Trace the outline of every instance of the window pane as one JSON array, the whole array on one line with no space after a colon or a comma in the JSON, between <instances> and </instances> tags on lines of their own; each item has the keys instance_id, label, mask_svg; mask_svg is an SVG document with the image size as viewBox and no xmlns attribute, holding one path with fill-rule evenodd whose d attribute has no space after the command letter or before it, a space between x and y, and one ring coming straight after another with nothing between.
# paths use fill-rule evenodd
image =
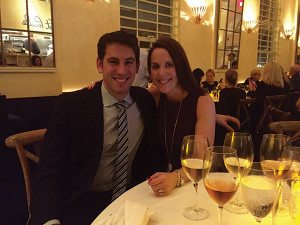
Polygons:
<instances>
[{"instance_id":1,"label":"window pane","mask_svg":"<svg viewBox=\"0 0 300 225\"><path fill-rule=\"evenodd\" d=\"M138 12L138 17L139 19L151 21L156 22L156 14L147 13L143 12Z\"/></svg>"},{"instance_id":2,"label":"window pane","mask_svg":"<svg viewBox=\"0 0 300 225\"><path fill-rule=\"evenodd\" d=\"M133 35L137 35L136 32L136 30L129 29L127 28L121 28L121 31L124 31L128 33Z\"/></svg>"},{"instance_id":3,"label":"window pane","mask_svg":"<svg viewBox=\"0 0 300 225\"><path fill-rule=\"evenodd\" d=\"M120 15L122 16L136 18L136 10L124 8L121 7L120 10Z\"/></svg>"},{"instance_id":4,"label":"window pane","mask_svg":"<svg viewBox=\"0 0 300 225\"><path fill-rule=\"evenodd\" d=\"M137 21L128 19L122 18L121 17L121 22L120 20L121 26L131 27L136 28L136 22Z\"/></svg>"},{"instance_id":5,"label":"window pane","mask_svg":"<svg viewBox=\"0 0 300 225\"><path fill-rule=\"evenodd\" d=\"M234 31L236 32L240 32L241 31L242 21L242 15L240 14L236 14L235 24L235 28Z\"/></svg>"},{"instance_id":6,"label":"window pane","mask_svg":"<svg viewBox=\"0 0 300 225\"><path fill-rule=\"evenodd\" d=\"M142 22L138 22L138 28L150 30L156 31L156 24L152 23Z\"/></svg>"},{"instance_id":7,"label":"window pane","mask_svg":"<svg viewBox=\"0 0 300 225\"><path fill-rule=\"evenodd\" d=\"M223 67L224 63L224 51L222 51L218 50L217 53L217 62L215 63L217 63L216 67L219 69L221 69Z\"/></svg>"},{"instance_id":8,"label":"window pane","mask_svg":"<svg viewBox=\"0 0 300 225\"><path fill-rule=\"evenodd\" d=\"M5 1L1 1L1 18L2 28L5 29L16 29L27 30L27 26L26 5L26 1L24 0L7 0Z\"/></svg>"},{"instance_id":9,"label":"window pane","mask_svg":"<svg viewBox=\"0 0 300 225\"><path fill-rule=\"evenodd\" d=\"M138 34L138 36L143 37L153 36L155 39L157 36L157 34L153 32L143 31L139 31Z\"/></svg>"},{"instance_id":10,"label":"window pane","mask_svg":"<svg viewBox=\"0 0 300 225\"><path fill-rule=\"evenodd\" d=\"M222 49L223 51L225 48L225 39L226 31L219 30L218 46L218 50Z\"/></svg>"},{"instance_id":11,"label":"window pane","mask_svg":"<svg viewBox=\"0 0 300 225\"><path fill-rule=\"evenodd\" d=\"M171 35L164 34L160 34L159 32L158 37L171 37Z\"/></svg>"},{"instance_id":12,"label":"window pane","mask_svg":"<svg viewBox=\"0 0 300 225\"><path fill-rule=\"evenodd\" d=\"M160 6L159 5L158 12L160 13L168 15L171 15L171 9L169 8L164 7Z\"/></svg>"},{"instance_id":13,"label":"window pane","mask_svg":"<svg viewBox=\"0 0 300 225\"><path fill-rule=\"evenodd\" d=\"M221 8L226 9L228 9L228 0L222 0L221 7Z\"/></svg>"},{"instance_id":14,"label":"window pane","mask_svg":"<svg viewBox=\"0 0 300 225\"><path fill-rule=\"evenodd\" d=\"M231 32L227 31L226 43L226 47L227 51L229 48L231 50L232 49L233 41L233 32Z\"/></svg>"},{"instance_id":15,"label":"window pane","mask_svg":"<svg viewBox=\"0 0 300 225\"><path fill-rule=\"evenodd\" d=\"M50 2L48 2L37 0L28 0L29 20L29 29L32 31L46 32L51 33L52 31L52 27L51 10L51 6Z\"/></svg>"},{"instance_id":16,"label":"window pane","mask_svg":"<svg viewBox=\"0 0 300 225\"><path fill-rule=\"evenodd\" d=\"M229 10L228 21L227 28L228 30L233 31L234 23L234 19L235 13L234 12L230 12Z\"/></svg>"},{"instance_id":17,"label":"window pane","mask_svg":"<svg viewBox=\"0 0 300 225\"><path fill-rule=\"evenodd\" d=\"M234 38L233 42L234 50L238 51L239 46L240 42L239 44L240 40L240 33L234 33Z\"/></svg>"},{"instance_id":18,"label":"window pane","mask_svg":"<svg viewBox=\"0 0 300 225\"><path fill-rule=\"evenodd\" d=\"M223 9L222 10L221 8L220 22L219 29L227 30L226 29L227 14L228 11Z\"/></svg>"},{"instance_id":19,"label":"window pane","mask_svg":"<svg viewBox=\"0 0 300 225\"><path fill-rule=\"evenodd\" d=\"M136 6L136 0L120 0L120 5L131 7L135 8Z\"/></svg>"},{"instance_id":20,"label":"window pane","mask_svg":"<svg viewBox=\"0 0 300 225\"><path fill-rule=\"evenodd\" d=\"M229 0L229 10L235 11L236 5L236 0Z\"/></svg>"},{"instance_id":21,"label":"window pane","mask_svg":"<svg viewBox=\"0 0 300 225\"><path fill-rule=\"evenodd\" d=\"M156 10L157 6L153 4L144 2L139 2L138 7L139 9L148 10L146 11L156 12Z\"/></svg>"},{"instance_id":22,"label":"window pane","mask_svg":"<svg viewBox=\"0 0 300 225\"><path fill-rule=\"evenodd\" d=\"M172 6L173 4L173 0L158 0L158 3L161 4L168 6Z\"/></svg>"},{"instance_id":23,"label":"window pane","mask_svg":"<svg viewBox=\"0 0 300 225\"><path fill-rule=\"evenodd\" d=\"M172 22L172 18L171 17L163 16L159 15L158 18L158 22L162 23L171 24Z\"/></svg>"},{"instance_id":24,"label":"window pane","mask_svg":"<svg viewBox=\"0 0 300 225\"><path fill-rule=\"evenodd\" d=\"M140 43L140 48L144 48L149 49L151 47L151 43L150 42L146 42L142 41Z\"/></svg>"},{"instance_id":25,"label":"window pane","mask_svg":"<svg viewBox=\"0 0 300 225\"><path fill-rule=\"evenodd\" d=\"M162 32L171 33L171 27L169 26L162 25L158 25L158 31Z\"/></svg>"}]
</instances>

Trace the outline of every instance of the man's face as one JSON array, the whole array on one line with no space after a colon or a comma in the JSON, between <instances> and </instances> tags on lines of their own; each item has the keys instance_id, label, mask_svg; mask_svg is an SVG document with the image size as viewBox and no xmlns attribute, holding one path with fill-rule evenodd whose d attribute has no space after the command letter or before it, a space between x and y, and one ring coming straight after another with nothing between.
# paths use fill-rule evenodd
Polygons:
<instances>
[{"instance_id":1,"label":"man's face","mask_svg":"<svg viewBox=\"0 0 300 225\"><path fill-rule=\"evenodd\" d=\"M125 45L117 43L112 43L107 46L105 55L102 62L98 57L97 60L97 64L98 72L103 74L103 83L105 87L115 98L119 99L123 99L127 95L132 84L135 78L135 75L138 71L139 65L139 61L137 64L134 51L129 47Z\"/></svg>"}]
</instances>

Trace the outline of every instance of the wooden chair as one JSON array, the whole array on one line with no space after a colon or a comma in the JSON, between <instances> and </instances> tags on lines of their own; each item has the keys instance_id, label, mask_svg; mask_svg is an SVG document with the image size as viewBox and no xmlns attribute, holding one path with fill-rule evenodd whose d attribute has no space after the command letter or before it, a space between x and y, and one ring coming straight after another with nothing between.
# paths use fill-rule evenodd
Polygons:
<instances>
[{"instance_id":1,"label":"wooden chair","mask_svg":"<svg viewBox=\"0 0 300 225\"><path fill-rule=\"evenodd\" d=\"M278 122L274 122L270 123L269 127L271 131L281 134L285 134L291 137L291 141L294 142L300 140L300 121L276 121Z\"/></svg>"},{"instance_id":2,"label":"wooden chair","mask_svg":"<svg viewBox=\"0 0 300 225\"><path fill-rule=\"evenodd\" d=\"M269 105L270 105L274 106L279 109L281 109L286 99L287 95L276 95L272 96L266 96L264 101L264 105L266 109Z\"/></svg>"},{"instance_id":3,"label":"wooden chair","mask_svg":"<svg viewBox=\"0 0 300 225\"><path fill-rule=\"evenodd\" d=\"M251 116L249 111L249 107L257 100L253 98L251 99L241 99L238 106L237 111L237 117L240 121L240 126L242 130L245 130L250 131L251 121Z\"/></svg>"},{"instance_id":4,"label":"wooden chair","mask_svg":"<svg viewBox=\"0 0 300 225\"><path fill-rule=\"evenodd\" d=\"M29 215L30 215L29 206L30 206L31 198L31 172L29 164L28 158L32 161L36 163L40 162L39 161L39 157L25 149L24 146L28 145L32 145L35 148L43 139L46 132L46 129L38 129L40 130L35 130L21 133L15 134L6 138L5 143L7 147L16 149L20 163L22 168L25 184L26 193L27 199L27 203Z\"/></svg>"}]
</instances>

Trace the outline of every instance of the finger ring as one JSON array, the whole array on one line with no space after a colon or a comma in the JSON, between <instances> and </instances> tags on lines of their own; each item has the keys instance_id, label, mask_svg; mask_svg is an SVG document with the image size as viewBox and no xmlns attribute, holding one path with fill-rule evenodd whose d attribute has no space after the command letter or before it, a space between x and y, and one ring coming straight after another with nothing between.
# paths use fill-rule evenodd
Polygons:
<instances>
[{"instance_id":1,"label":"finger ring","mask_svg":"<svg viewBox=\"0 0 300 225\"><path fill-rule=\"evenodd\" d=\"M158 191L160 196L161 194L162 196L163 190L163 189L159 189Z\"/></svg>"}]
</instances>

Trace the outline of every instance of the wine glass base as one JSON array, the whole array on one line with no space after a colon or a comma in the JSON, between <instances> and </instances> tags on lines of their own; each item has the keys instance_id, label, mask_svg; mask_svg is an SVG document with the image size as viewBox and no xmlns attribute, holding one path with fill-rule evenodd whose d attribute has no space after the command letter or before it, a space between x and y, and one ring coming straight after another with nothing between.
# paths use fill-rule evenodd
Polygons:
<instances>
[{"instance_id":1,"label":"wine glass base","mask_svg":"<svg viewBox=\"0 0 300 225\"><path fill-rule=\"evenodd\" d=\"M230 212L232 213L239 214L247 214L249 212L244 203L242 202L235 202L233 201L228 203L224 206L224 210L225 209Z\"/></svg>"},{"instance_id":2,"label":"wine glass base","mask_svg":"<svg viewBox=\"0 0 300 225\"><path fill-rule=\"evenodd\" d=\"M184 209L183 214L186 218L193 220L203 220L207 218L208 218L209 215L207 211L201 208L195 209L195 207L188 207Z\"/></svg>"}]
</instances>

